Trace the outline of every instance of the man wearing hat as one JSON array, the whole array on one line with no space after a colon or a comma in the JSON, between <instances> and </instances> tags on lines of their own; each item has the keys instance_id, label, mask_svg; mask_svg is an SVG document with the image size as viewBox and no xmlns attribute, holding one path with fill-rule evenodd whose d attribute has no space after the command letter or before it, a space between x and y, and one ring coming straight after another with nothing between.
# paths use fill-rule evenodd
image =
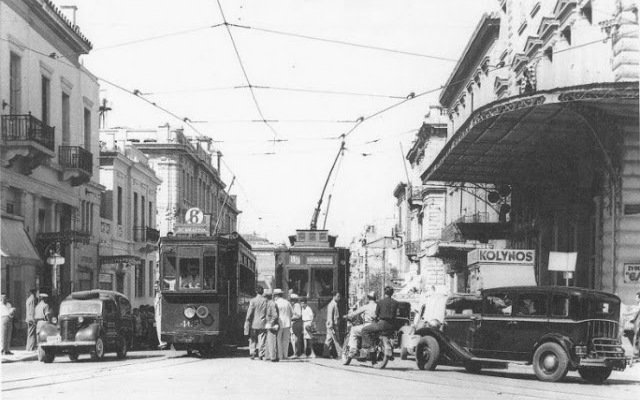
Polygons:
<instances>
[{"instance_id":1,"label":"man wearing hat","mask_svg":"<svg viewBox=\"0 0 640 400\"><path fill-rule=\"evenodd\" d=\"M245 323L245 335L249 335L249 346L250 358L253 359L257 356L262 360L265 356L265 346L266 332L265 330L266 320L267 300L264 296L264 290L262 286L258 286L256 289L256 296L250 301Z\"/></svg>"},{"instance_id":2,"label":"man wearing hat","mask_svg":"<svg viewBox=\"0 0 640 400\"><path fill-rule=\"evenodd\" d=\"M45 293L40 292L39 296L40 300L39 301L35 308L35 314L34 316L36 324L36 337L41 328L45 323L45 322L49 320L51 312L48 303L47 305L48 295Z\"/></svg>"},{"instance_id":3,"label":"man wearing hat","mask_svg":"<svg viewBox=\"0 0 640 400\"><path fill-rule=\"evenodd\" d=\"M367 294L368 303L353 311L346 316L350 319L362 314L363 324L352 326L349 335L349 356L354 358L357 353L358 347L358 339L362 337L362 329L375 321L376 315L377 297L375 291L372 291Z\"/></svg>"},{"instance_id":4,"label":"man wearing hat","mask_svg":"<svg viewBox=\"0 0 640 400\"><path fill-rule=\"evenodd\" d=\"M284 359L288 358L288 353L291 329L291 322L293 311L290 302L284 298L282 289L277 288L274 291L275 302L278 309L278 323L280 328L277 335L278 341L277 345L278 349L278 359Z\"/></svg>"},{"instance_id":5,"label":"man wearing hat","mask_svg":"<svg viewBox=\"0 0 640 400\"><path fill-rule=\"evenodd\" d=\"M265 292L265 296L267 300L266 311L266 322L265 326L266 330L266 339L265 360L269 360L275 362L279 361L277 347L277 335L279 330L278 319L278 309L275 302L272 299L272 291L268 288Z\"/></svg>"}]
</instances>

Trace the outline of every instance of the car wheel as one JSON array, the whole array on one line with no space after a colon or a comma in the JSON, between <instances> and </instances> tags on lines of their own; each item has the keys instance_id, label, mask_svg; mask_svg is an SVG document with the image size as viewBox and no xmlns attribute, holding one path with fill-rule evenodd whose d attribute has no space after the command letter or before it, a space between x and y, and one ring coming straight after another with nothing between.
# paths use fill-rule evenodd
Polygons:
<instances>
[{"instance_id":1,"label":"car wheel","mask_svg":"<svg viewBox=\"0 0 640 400\"><path fill-rule=\"evenodd\" d=\"M559 344L551 342L547 342L538 347L535 352L533 358L533 365L534 371L538 379L542 381L555 382L564 378L568 372L569 364L569 359L567 354L565 351Z\"/></svg>"},{"instance_id":2,"label":"car wheel","mask_svg":"<svg viewBox=\"0 0 640 400\"><path fill-rule=\"evenodd\" d=\"M380 337L376 346L376 362L372 365L377 369L381 369L385 368L390 359L388 355L387 349L390 348L391 344L388 338L384 337Z\"/></svg>"},{"instance_id":3,"label":"car wheel","mask_svg":"<svg viewBox=\"0 0 640 400\"><path fill-rule=\"evenodd\" d=\"M55 357L55 351L51 350L44 350L44 354L43 361L45 363L51 363L54 361Z\"/></svg>"},{"instance_id":4,"label":"car wheel","mask_svg":"<svg viewBox=\"0 0 640 400\"><path fill-rule=\"evenodd\" d=\"M188 347L187 346L186 352L187 356L192 356L193 352L192 348Z\"/></svg>"},{"instance_id":5,"label":"car wheel","mask_svg":"<svg viewBox=\"0 0 640 400\"><path fill-rule=\"evenodd\" d=\"M408 349L406 347L402 347L400 352L400 356L402 360L407 360L408 358Z\"/></svg>"},{"instance_id":6,"label":"car wheel","mask_svg":"<svg viewBox=\"0 0 640 400\"><path fill-rule=\"evenodd\" d=\"M119 346L117 350L117 358L119 359L123 359L126 357L128 350L128 346L126 338L122 337L124 338L121 338Z\"/></svg>"},{"instance_id":7,"label":"car wheel","mask_svg":"<svg viewBox=\"0 0 640 400\"><path fill-rule=\"evenodd\" d=\"M464 366L466 371L470 373L478 373L481 371L482 367L480 363L468 361L469 362L465 362Z\"/></svg>"},{"instance_id":8,"label":"car wheel","mask_svg":"<svg viewBox=\"0 0 640 400\"><path fill-rule=\"evenodd\" d=\"M350 357L350 348L348 344L349 340L349 334L347 334L344 340L342 348L343 350L341 356L341 358L343 365L349 365L352 359L352 357Z\"/></svg>"},{"instance_id":9,"label":"car wheel","mask_svg":"<svg viewBox=\"0 0 640 400\"><path fill-rule=\"evenodd\" d=\"M579 374L582 378L590 383L599 384L603 383L610 375L613 369L609 367L583 367L578 369Z\"/></svg>"},{"instance_id":10,"label":"car wheel","mask_svg":"<svg viewBox=\"0 0 640 400\"><path fill-rule=\"evenodd\" d=\"M102 337L98 337L95 344L93 351L91 353L91 359L95 361L101 360L104 358L105 350L105 345L104 341Z\"/></svg>"},{"instance_id":11,"label":"car wheel","mask_svg":"<svg viewBox=\"0 0 640 400\"><path fill-rule=\"evenodd\" d=\"M44 361L45 353L44 349L40 346L39 346L37 350L37 357L38 361Z\"/></svg>"},{"instance_id":12,"label":"car wheel","mask_svg":"<svg viewBox=\"0 0 640 400\"><path fill-rule=\"evenodd\" d=\"M207 344L209 345L204 345L199 349L200 355L204 358L211 358L213 357L215 353L214 346L213 344Z\"/></svg>"},{"instance_id":13,"label":"car wheel","mask_svg":"<svg viewBox=\"0 0 640 400\"><path fill-rule=\"evenodd\" d=\"M70 352L69 352L68 356L70 360L70 361L74 361L74 362L78 360L79 356L79 355L76 351L72 351Z\"/></svg>"},{"instance_id":14,"label":"car wheel","mask_svg":"<svg viewBox=\"0 0 640 400\"><path fill-rule=\"evenodd\" d=\"M416 350L416 363L419 369L424 370L435 370L439 358L440 352L440 347L438 341L434 337L430 336L425 336L420 339L417 345Z\"/></svg>"}]
</instances>

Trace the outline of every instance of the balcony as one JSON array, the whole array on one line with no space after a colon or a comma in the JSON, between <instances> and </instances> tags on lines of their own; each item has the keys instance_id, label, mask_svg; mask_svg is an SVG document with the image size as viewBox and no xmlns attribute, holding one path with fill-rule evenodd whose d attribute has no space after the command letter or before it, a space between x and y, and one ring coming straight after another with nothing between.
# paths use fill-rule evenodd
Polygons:
<instances>
[{"instance_id":1,"label":"balcony","mask_svg":"<svg viewBox=\"0 0 640 400\"><path fill-rule=\"evenodd\" d=\"M405 255L410 259L416 258L420 252L421 248L421 242L419 241L409 241L411 242L406 242L404 243L405 247Z\"/></svg>"},{"instance_id":2,"label":"balcony","mask_svg":"<svg viewBox=\"0 0 640 400\"><path fill-rule=\"evenodd\" d=\"M2 129L2 165L10 168L14 168L21 173L28 175L37 167L46 163L47 161L55 156L54 135L54 128L47 125L29 114L25 115L3 115L1 121Z\"/></svg>"},{"instance_id":3,"label":"balcony","mask_svg":"<svg viewBox=\"0 0 640 400\"><path fill-rule=\"evenodd\" d=\"M446 242L462 242L468 240L476 240L482 243L486 243L490 240L507 239L511 233L511 223L491 221L488 213L484 212L478 212L478 213L461 217L445 227L442 231L442 240Z\"/></svg>"},{"instance_id":4,"label":"balcony","mask_svg":"<svg viewBox=\"0 0 640 400\"><path fill-rule=\"evenodd\" d=\"M93 164L93 157L92 153L78 146L59 146L59 163L63 168L61 180L70 182L73 187L88 182L92 176Z\"/></svg>"},{"instance_id":5,"label":"balcony","mask_svg":"<svg viewBox=\"0 0 640 400\"><path fill-rule=\"evenodd\" d=\"M422 186L412 186L407 188L407 195L409 202L410 208L421 208L423 204L423 200L422 193L423 189Z\"/></svg>"},{"instance_id":6,"label":"balcony","mask_svg":"<svg viewBox=\"0 0 640 400\"><path fill-rule=\"evenodd\" d=\"M150 227L138 226L133 227L133 240L136 242L140 242L155 243L159 240L160 236L159 230Z\"/></svg>"}]
</instances>

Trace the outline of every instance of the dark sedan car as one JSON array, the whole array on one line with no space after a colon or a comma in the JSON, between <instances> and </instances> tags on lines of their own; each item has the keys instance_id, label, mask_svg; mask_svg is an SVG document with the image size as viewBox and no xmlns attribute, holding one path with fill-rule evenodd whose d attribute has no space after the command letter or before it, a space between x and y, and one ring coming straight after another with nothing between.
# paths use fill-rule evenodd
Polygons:
<instances>
[{"instance_id":1,"label":"dark sedan car","mask_svg":"<svg viewBox=\"0 0 640 400\"><path fill-rule=\"evenodd\" d=\"M441 327L427 326L415 331L421 336L416 349L416 362L420 369L435 369L438 363L460 364L465 366L468 371L477 372L483 367L503 367L512 362L532 365L537 378L544 381L557 381L563 379L569 370L576 370L588 382L599 383L607 379L613 370L625 370L628 360L624 354L619 335L620 299L613 294L575 287L530 287L493 288L483 291L481 313L473 313L463 316L447 316Z\"/></svg>"},{"instance_id":2,"label":"dark sedan car","mask_svg":"<svg viewBox=\"0 0 640 400\"><path fill-rule=\"evenodd\" d=\"M101 360L107 351L115 351L119 358L125 358L132 341L134 325L131 310L131 305L127 297L117 292L101 290L92 290L72 293L60 305L58 320L44 325L38 332L38 351L39 359L46 363L52 363L57 355L66 353L72 361L78 360L79 354L89 353L94 360Z\"/></svg>"}]
</instances>

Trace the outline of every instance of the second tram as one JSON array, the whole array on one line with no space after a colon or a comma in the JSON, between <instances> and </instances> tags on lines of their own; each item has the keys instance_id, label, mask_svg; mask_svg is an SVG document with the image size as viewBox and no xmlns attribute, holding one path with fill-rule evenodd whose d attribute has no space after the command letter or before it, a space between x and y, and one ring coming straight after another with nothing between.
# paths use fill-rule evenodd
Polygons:
<instances>
[{"instance_id":1,"label":"second tram","mask_svg":"<svg viewBox=\"0 0 640 400\"><path fill-rule=\"evenodd\" d=\"M205 356L210 356L218 343L238 343L243 337L243 325L249 301L255 292L256 279L255 258L248 243L237 233L232 234L212 236L171 236L160 238L160 296L157 303L160 325L161 340L179 350L196 350Z\"/></svg>"}]
</instances>

